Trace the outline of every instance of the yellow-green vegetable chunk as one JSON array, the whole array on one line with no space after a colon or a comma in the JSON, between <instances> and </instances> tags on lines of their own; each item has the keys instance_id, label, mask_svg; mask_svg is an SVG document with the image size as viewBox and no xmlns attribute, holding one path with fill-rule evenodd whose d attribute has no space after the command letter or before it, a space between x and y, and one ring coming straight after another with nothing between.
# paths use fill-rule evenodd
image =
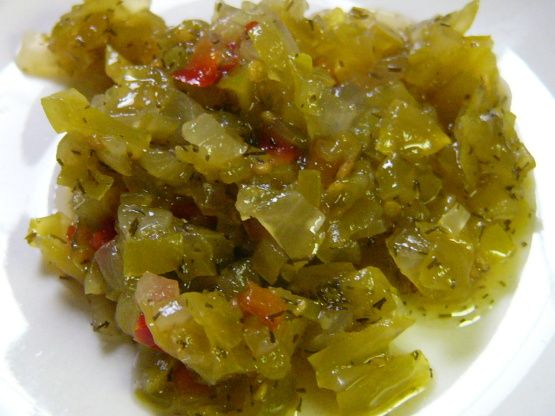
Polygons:
<instances>
[{"instance_id":1,"label":"yellow-green vegetable chunk","mask_svg":"<svg viewBox=\"0 0 555 416\"><path fill-rule=\"evenodd\" d=\"M207 416L302 416L314 401L326 403L324 416L384 416L431 386L432 366L418 344L404 348L395 340L416 321L440 316L446 325L465 326L479 320L514 283L531 235L535 211L531 173L536 163L517 135L508 92L500 78L491 37L466 35L480 7L477 0L450 14L414 24L357 7L347 10L336 8L308 16L309 3L304 0L263 0L236 7L217 1L211 21L185 20L171 27L149 10L149 0L84 0L64 14L49 34L27 36L16 62L24 72L61 80L68 88L41 101L54 132L62 134L55 157L60 167L57 184L68 189L68 211L31 220L27 239L61 274L78 280L90 302L92 328L110 339L124 337L140 347L136 368L136 394L160 415Z\"/></svg>"}]
</instances>

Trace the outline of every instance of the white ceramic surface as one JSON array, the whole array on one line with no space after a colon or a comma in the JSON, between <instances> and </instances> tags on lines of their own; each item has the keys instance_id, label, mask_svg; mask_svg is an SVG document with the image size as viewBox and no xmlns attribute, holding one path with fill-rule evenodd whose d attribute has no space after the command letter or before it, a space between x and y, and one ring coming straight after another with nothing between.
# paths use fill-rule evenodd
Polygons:
<instances>
[{"instance_id":1,"label":"white ceramic surface","mask_svg":"<svg viewBox=\"0 0 555 416\"><path fill-rule=\"evenodd\" d=\"M0 257L0 415L21 416L38 415L45 416L148 415L132 397L132 369L134 350L130 345L106 346L89 328L85 302L74 286L61 281L41 263L39 253L26 245L24 239L29 218L48 214L54 209L55 155L56 138L40 109L39 98L57 89L50 82L24 77L12 62L21 38L27 30L47 31L73 1L69 0L1 0L0 5ZM421 325L404 336L403 344L419 346L427 353L435 370L436 384L431 392L407 410L419 415L480 416L552 415L555 404L551 386L555 369L555 281L553 257L555 244L555 201L552 183L555 178L553 123L555 116L555 56L553 46L555 39L555 3L551 0L482 0L482 7L472 33L493 34L502 73L511 88L521 136L537 160L538 225L530 255L517 290L513 296L504 300L486 319L471 327L447 333ZM355 5L401 12L418 19L460 8L465 2L461 0L369 0L363 1L313 0L314 8ZM184 18L210 17L213 1L154 0L153 8L173 24Z\"/></svg>"}]
</instances>

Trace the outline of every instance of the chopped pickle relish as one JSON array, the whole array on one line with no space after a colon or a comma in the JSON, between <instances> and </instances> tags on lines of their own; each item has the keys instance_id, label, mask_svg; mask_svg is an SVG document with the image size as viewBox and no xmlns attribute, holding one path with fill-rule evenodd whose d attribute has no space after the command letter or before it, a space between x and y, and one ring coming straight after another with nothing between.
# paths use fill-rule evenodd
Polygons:
<instances>
[{"instance_id":1,"label":"chopped pickle relish","mask_svg":"<svg viewBox=\"0 0 555 416\"><path fill-rule=\"evenodd\" d=\"M160 413L172 415L293 415L302 410L302 398L315 393L331 398L330 415L384 415L428 387L432 376L429 362L419 349L402 353L389 346L419 315L434 315L464 325L476 319L492 304L501 287L507 286L530 238L534 212L531 174L535 162L516 134L507 91L502 87L490 36L465 36L479 8L475 0L459 11L416 24L400 23L361 8L325 10L307 19L305 0L264 0L237 8L217 2L211 23L189 19L172 28L150 11L146 0L86 0L63 15L50 34L27 36L17 64L27 73L58 79L70 87L41 101L54 131L63 134L57 149L58 185L71 189L71 211L32 220L27 238L54 267L81 283L91 304L93 329L108 336L127 336L141 346L137 366L137 393Z\"/></svg>"}]
</instances>

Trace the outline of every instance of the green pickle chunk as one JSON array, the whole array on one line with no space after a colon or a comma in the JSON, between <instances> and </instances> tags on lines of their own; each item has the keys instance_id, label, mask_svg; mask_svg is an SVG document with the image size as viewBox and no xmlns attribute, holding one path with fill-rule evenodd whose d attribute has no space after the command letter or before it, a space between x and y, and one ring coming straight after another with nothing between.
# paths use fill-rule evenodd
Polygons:
<instances>
[{"instance_id":1,"label":"green pickle chunk","mask_svg":"<svg viewBox=\"0 0 555 416\"><path fill-rule=\"evenodd\" d=\"M508 93L502 86L490 36L465 36L479 9L475 0L459 11L416 24L386 21L381 14L358 8L325 10L307 19L306 0L265 0L236 7L217 2L211 23L189 19L172 28L149 10L149 0L84 0L63 16L50 33L27 38L17 60L23 71L64 81L69 88L42 99L43 108L55 132L62 134L56 156L61 169L56 182L69 190L69 210L31 220L27 239L60 273L81 283L91 305L91 326L104 337L134 340L140 350L136 366L136 394L158 414L191 416L244 415L291 416L303 413L303 403L325 398L340 415L385 415L430 386L433 365L416 344L404 352L395 344L397 337L430 311L461 325L486 312L501 286L510 286L530 239L535 211L531 173L536 163L517 136Z\"/></svg>"}]
</instances>

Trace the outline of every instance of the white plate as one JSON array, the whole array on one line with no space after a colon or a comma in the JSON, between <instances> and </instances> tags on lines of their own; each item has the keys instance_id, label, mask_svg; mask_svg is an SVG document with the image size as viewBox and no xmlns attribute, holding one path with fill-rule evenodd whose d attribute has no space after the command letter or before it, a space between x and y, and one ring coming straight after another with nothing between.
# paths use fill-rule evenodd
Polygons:
<instances>
[{"instance_id":1,"label":"white plate","mask_svg":"<svg viewBox=\"0 0 555 416\"><path fill-rule=\"evenodd\" d=\"M0 415L81 415L145 415L149 414L132 398L132 370L134 351L129 344L107 347L89 328L85 302L71 285L61 284L41 262L38 251L28 247L24 240L29 218L51 213L54 207L55 155L56 138L40 109L39 98L55 90L56 86L44 81L23 76L14 65L13 58L21 38L27 30L47 31L73 1L69 0L5 0L0 3L0 144L0 311ZM421 346L430 358L436 374L436 383L430 394L409 409L419 415L512 416L525 414L540 415L552 414L555 398L551 390L555 361L555 300L553 264L555 229L555 203L552 182L555 178L553 123L555 116L555 59L552 44L555 39L555 3L551 0L482 0L482 7L472 33L493 34L502 74L511 88L521 136L537 160L538 225L529 258L516 293L501 303L493 313L472 327L429 339ZM398 11L418 19L463 7L463 0L387 0L345 1L312 1L315 7L358 6ZM163 14L172 25L185 18L210 17L213 1L154 0L154 10ZM433 329L418 328L406 336L405 342L411 342L415 331L421 335Z\"/></svg>"}]
</instances>

